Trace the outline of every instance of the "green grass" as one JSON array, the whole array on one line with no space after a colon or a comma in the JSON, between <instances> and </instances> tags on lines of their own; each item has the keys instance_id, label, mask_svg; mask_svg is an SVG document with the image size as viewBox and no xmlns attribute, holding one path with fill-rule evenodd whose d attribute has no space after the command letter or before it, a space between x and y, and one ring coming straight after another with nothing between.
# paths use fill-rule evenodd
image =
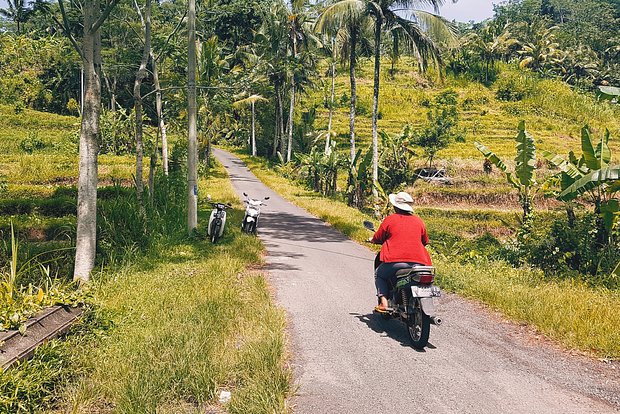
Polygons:
<instances>
[{"instance_id":1,"label":"green grass","mask_svg":"<svg viewBox=\"0 0 620 414\"><path fill-rule=\"evenodd\" d=\"M511 159L514 155L514 138L519 120L524 119L528 129L535 137L538 148L567 154L569 150L579 150L580 128L587 122L600 131L608 127L612 133L612 150L620 151L620 107L605 102L597 103L594 98L578 93L562 82L551 80L535 80L536 92L521 102L503 102L495 98L495 88L449 76L443 81L425 79L412 69L417 65L405 57L397 67L399 71L393 79L387 75L388 65L385 61L382 68L379 128L391 134L400 133L405 125L422 126L426 121L427 108L422 105L444 89L453 87L459 94L460 127L464 129L466 142L456 143L438 153L438 158L450 162L454 159L475 159L482 163L482 156L473 145L474 140L482 142L501 156ZM357 140L360 147L368 147L371 141L372 61L362 60L358 74L358 99L361 110L356 119ZM345 98L335 110L333 127L340 149L348 148L349 121L348 116L348 102ZM315 126L324 129L327 124L327 110L323 105L325 90L321 88L310 93L308 97L302 100L302 106L306 108L316 105L318 114ZM336 102L350 95L348 74L341 70L336 80ZM509 73L516 72L514 68L505 65L502 69Z\"/></svg>"},{"instance_id":2,"label":"green grass","mask_svg":"<svg viewBox=\"0 0 620 414\"><path fill-rule=\"evenodd\" d=\"M236 207L230 213L224 238L214 246L205 241L204 228L199 231L201 236L194 240L181 240L157 257L146 257L143 270L133 268L111 275L97 287L95 297L103 312L110 315L114 327L97 346L83 348L82 364L88 372L65 394L63 407L69 412L98 412L114 406L114 412L133 413L204 413L207 407L216 406L220 390L232 390L232 400L226 408L230 413L278 413L287 411L286 399L290 392L290 373L286 365L285 320L283 312L273 304L264 275L247 268L261 262L263 247L257 238L239 233L237 224L241 219L243 210L229 183L223 168L219 166L208 180L200 180L201 194L211 193L214 199L233 203ZM202 210L199 222L204 226L208 220L208 211Z\"/></svg>"},{"instance_id":3,"label":"green grass","mask_svg":"<svg viewBox=\"0 0 620 414\"><path fill-rule=\"evenodd\" d=\"M263 247L256 238L241 234L236 225L241 220L243 209L232 189L223 168L217 166L208 179L199 181L200 196L211 193L215 199L232 202L236 208L231 211L226 233L221 243L214 247L207 242L204 228L192 239L174 234L161 235L161 240L149 240L146 251L139 250L131 239L135 223L119 228L103 226L119 239L102 239L99 247L109 253L103 260L106 267L93 280L97 313L104 320L86 320L84 328L64 341L55 341L37 351L36 357L16 368L0 373L0 413L64 412L187 413L202 413L210 407L217 408L219 390L231 389L233 398L225 409L232 413L279 413L288 411L286 400L290 393L291 374L286 364L285 320L283 312L273 304L265 276L252 268L262 261ZM77 119L30 111L15 116L9 107L0 106L0 148L0 180L8 184L0 187L0 230L5 236L11 220L21 240L28 240L21 252L29 257L50 250L70 246L75 224L74 208L76 196L77 156L73 143ZM135 160L133 156L101 155L99 159L100 185L119 183L130 186ZM100 189L100 212L110 220L122 220L122 210L113 204L132 197L126 188L105 187ZM21 140L29 138L28 130L36 130L45 147L28 155L20 146ZM198 222L207 224L210 206L201 202ZM69 274L70 253L59 266L65 276ZM97 335L88 334L89 329L97 330Z\"/></svg>"},{"instance_id":4,"label":"green grass","mask_svg":"<svg viewBox=\"0 0 620 414\"><path fill-rule=\"evenodd\" d=\"M548 280L541 272L525 268L513 268L504 263L480 259L474 264L459 264L455 259L435 253L432 258L440 276L440 286L449 290L482 302L503 313L515 322L529 324L567 348L580 350L600 357L620 359L620 312L620 293L602 288L592 288L581 282ZM263 160L245 155L240 155L254 174L262 181L284 197L329 223L349 237L360 242L368 238L368 232L362 227L362 221L370 218L358 210L347 206L341 201L320 197L287 180L268 168ZM458 227L459 219L457 214L457 219L453 221L442 218L443 226ZM479 213L479 220L486 221L490 218L483 213L470 212L468 220ZM435 235L431 229L430 234L432 244ZM421 209L420 213L424 215L430 210ZM432 214L427 216L433 222Z\"/></svg>"}]
</instances>

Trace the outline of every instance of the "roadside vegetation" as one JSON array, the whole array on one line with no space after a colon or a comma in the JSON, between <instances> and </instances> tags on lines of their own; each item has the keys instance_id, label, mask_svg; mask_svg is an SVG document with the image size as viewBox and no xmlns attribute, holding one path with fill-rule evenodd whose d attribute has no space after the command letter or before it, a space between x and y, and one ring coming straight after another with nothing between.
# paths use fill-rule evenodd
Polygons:
<instances>
[{"instance_id":1,"label":"roadside vegetation","mask_svg":"<svg viewBox=\"0 0 620 414\"><path fill-rule=\"evenodd\" d=\"M446 249L439 229L459 225L448 216L438 227L429 226L431 241L431 254L439 276L439 286L448 290L482 302L499 311L517 323L528 324L557 341L567 348L581 351L603 358L620 359L620 333L617 328L620 318L616 310L620 305L620 295L617 289L608 289L604 287L593 287L591 282L571 279L565 280L545 276L543 272L527 266L514 267L502 260L489 260L484 249L484 239L471 241L457 250ZM372 215L348 206L341 200L323 197L308 190L302 185L292 182L278 174L277 166L271 166L263 160L238 153L258 178L284 197L330 224L361 244L368 238L368 232L363 226L363 220L373 220ZM432 222L424 209L415 210L426 221ZM488 221L482 217L481 223Z\"/></svg>"},{"instance_id":2,"label":"roadside vegetation","mask_svg":"<svg viewBox=\"0 0 620 414\"><path fill-rule=\"evenodd\" d=\"M0 373L0 412L7 413L42 411L49 408L54 412L83 412L104 411L112 407L126 413L192 413L225 409L219 402L220 391L230 391L233 399L225 405L229 413L286 412L291 380L287 361L284 312L274 306L264 274L251 268L262 262L263 247L255 237L244 235L234 226L229 226L224 237L217 246L211 245L202 231L191 239L184 234L183 213L171 207L169 216L162 217L167 227L156 226L167 234L153 232L140 238L129 233L139 228L139 223L131 227L120 213L135 204L135 196L128 201L118 196L105 217L108 232L101 236L109 245L109 264L90 287L86 316L72 331L66 341L54 341L38 349L34 357L17 367ZM220 201L232 203L236 208L230 212L230 221L241 221L243 210L221 165L216 165L200 181L200 191ZM182 193L168 194L169 203L185 202ZM201 220L208 220L207 204L200 208Z\"/></svg>"},{"instance_id":3,"label":"roadside vegetation","mask_svg":"<svg viewBox=\"0 0 620 414\"><path fill-rule=\"evenodd\" d=\"M367 236L359 225L364 218L380 219L387 211L387 193L405 190L412 194L432 236L434 253L445 287L484 302L572 347L604 357L620 358L617 308L620 285L620 38L620 6L617 0L515 0L496 6L494 18L475 24L449 23L436 14L442 1L395 1L347 0L324 2L241 1L187 2L118 1L86 2L12 0L0 12L0 293L0 330L23 330L25 320L50 304L84 305L87 315L66 342L54 342L40 349L32 360L0 374L2 410L13 413L59 408L71 411L190 412L212 408L221 389L233 389L229 412L284 412L290 377L284 365L283 316L271 304L264 276L246 269L260 263L261 245L230 227L220 246L204 244L205 194L235 201L220 166L208 164L211 145L226 145L257 156L246 159L259 176L281 193L358 241Z\"/></svg>"}]
</instances>

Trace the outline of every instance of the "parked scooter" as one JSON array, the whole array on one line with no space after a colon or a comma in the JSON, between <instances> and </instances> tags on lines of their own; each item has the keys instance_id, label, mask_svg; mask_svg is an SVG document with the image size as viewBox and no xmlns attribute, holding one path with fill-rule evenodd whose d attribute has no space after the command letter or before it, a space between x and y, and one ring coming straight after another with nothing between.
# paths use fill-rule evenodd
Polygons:
<instances>
[{"instance_id":1,"label":"parked scooter","mask_svg":"<svg viewBox=\"0 0 620 414\"><path fill-rule=\"evenodd\" d=\"M387 319L396 318L405 323L407 327L412 346L417 349L423 349L428 343L431 323L438 326L443 322L436 315L434 298L442 295L439 288L433 284L435 276L435 269L431 266L415 265L409 268L398 270L396 274L396 285L391 287L388 303L390 311L386 313L381 313L383 317ZM374 231L374 224L368 221L364 221L364 226L369 230ZM375 271L381 262L377 254L374 265Z\"/></svg>"},{"instance_id":2,"label":"parked scooter","mask_svg":"<svg viewBox=\"0 0 620 414\"><path fill-rule=\"evenodd\" d=\"M225 210L232 207L232 205L218 202L209 202L213 207L210 217L207 231L212 243L216 243L219 238L223 235L227 215Z\"/></svg>"},{"instance_id":3,"label":"parked scooter","mask_svg":"<svg viewBox=\"0 0 620 414\"><path fill-rule=\"evenodd\" d=\"M248 234L252 233L256 235L258 222L260 214L260 207L267 205L260 200L251 198L244 192L243 194L246 198L244 201L246 205L245 215L243 220L241 226L242 231ZM263 198L268 201L269 197L268 197Z\"/></svg>"}]
</instances>

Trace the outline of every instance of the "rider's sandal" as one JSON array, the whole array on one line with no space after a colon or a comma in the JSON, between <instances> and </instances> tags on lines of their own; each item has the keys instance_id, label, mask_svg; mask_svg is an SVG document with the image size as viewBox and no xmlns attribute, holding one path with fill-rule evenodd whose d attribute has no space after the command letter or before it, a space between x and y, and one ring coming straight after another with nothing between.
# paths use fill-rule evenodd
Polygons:
<instances>
[{"instance_id":1,"label":"rider's sandal","mask_svg":"<svg viewBox=\"0 0 620 414\"><path fill-rule=\"evenodd\" d=\"M376 307L375 305L374 311L378 313L384 314L388 314L392 311L391 310L390 308L384 308L378 305Z\"/></svg>"}]
</instances>

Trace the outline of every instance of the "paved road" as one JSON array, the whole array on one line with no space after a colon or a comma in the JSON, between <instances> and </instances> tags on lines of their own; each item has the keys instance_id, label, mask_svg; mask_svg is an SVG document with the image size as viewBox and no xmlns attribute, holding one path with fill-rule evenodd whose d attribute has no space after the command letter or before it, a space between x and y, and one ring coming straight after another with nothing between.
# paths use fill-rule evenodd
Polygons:
<instances>
[{"instance_id":1,"label":"paved road","mask_svg":"<svg viewBox=\"0 0 620 414\"><path fill-rule=\"evenodd\" d=\"M564 413L620 413L620 366L568 354L537 338L526 328L503 322L499 316L455 295L445 295L440 301L440 314L444 320L442 327L432 327L429 347L421 353L409 347L406 330L399 322L382 320L372 315L374 288L372 277L373 252L355 243L304 210L284 200L257 180L239 159L217 148L214 153L227 169L236 190L257 197L272 197L262 212L259 234L268 251L267 263L277 300L286 310L289 316L294 368L299 389L294 402L296 413L468 413Z\"/></svg>"}]
</instances>

